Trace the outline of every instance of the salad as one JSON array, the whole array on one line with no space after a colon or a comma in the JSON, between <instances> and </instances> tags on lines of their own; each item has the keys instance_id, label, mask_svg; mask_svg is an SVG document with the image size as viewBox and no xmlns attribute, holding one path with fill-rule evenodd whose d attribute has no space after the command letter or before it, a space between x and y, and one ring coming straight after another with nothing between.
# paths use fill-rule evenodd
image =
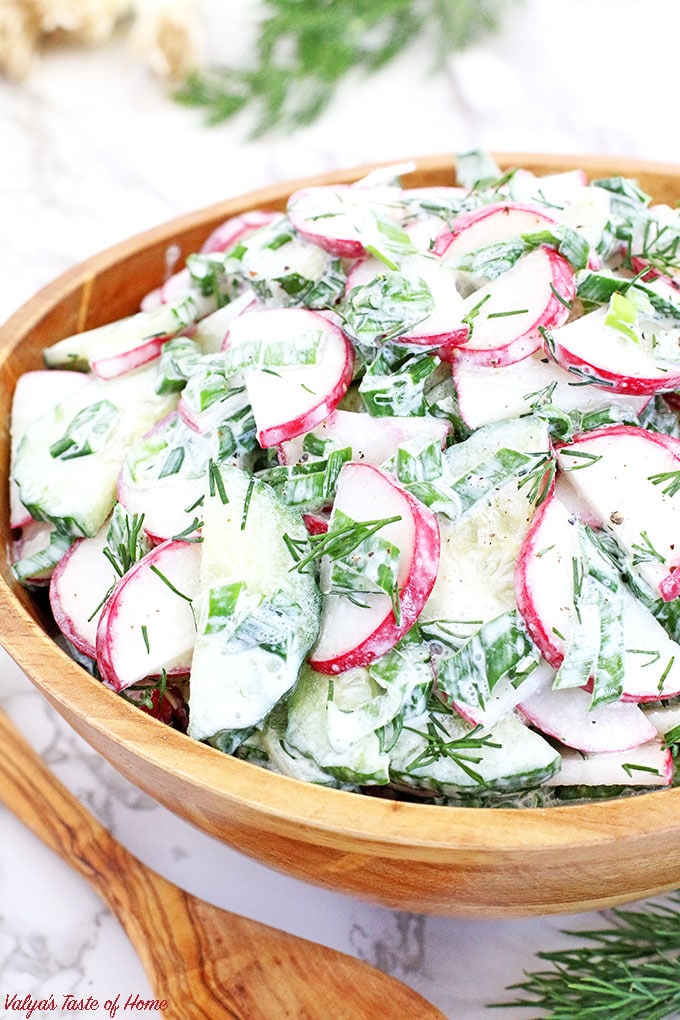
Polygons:
<instances>
[{"instance_id":1,"label":"salad","mask_svg":"<svg viewBox=\"0 0 680 1020\"><path fill-rule=\"evenodd\" d=\"M49 602L62 646L107 687L198 741L296 779L357 792L469 805L548 805L568 799L628 794L673 785L680 719L680 215L621 176L589 182L580 170L539 176L519 167L503 173L487 154L461 153L449 187L408 188L408 166L375 171L354 184L308 187L291 195L285 212L257 210L229 219L127 318L55 341L44 353L45 368L20 376L13 400L10 504L14 576Z\"/></svg>"}]
</instances>

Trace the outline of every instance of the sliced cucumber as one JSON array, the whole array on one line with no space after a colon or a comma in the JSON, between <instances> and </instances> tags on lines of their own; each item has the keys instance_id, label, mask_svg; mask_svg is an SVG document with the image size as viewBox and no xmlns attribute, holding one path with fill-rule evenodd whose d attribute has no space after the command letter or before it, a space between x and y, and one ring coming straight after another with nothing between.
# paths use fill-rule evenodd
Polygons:
<instances>
[{"instance_id":1,"label":"sliced cucumber","mask_svg":"<svg viewBox=\"0 0 680 1020\"><path fill-rule=\"evenodd\" d=\"M90 376L83 377L82 385L28 428L19 445L14 466L14 477L19 487L21 501L35 519L54 522L61 531L76 536L95 536L116 502L117 479L126 451L130 444L173 409L177 395L158 395L153 391L157 374L156 367L149 367L111 381L102 381Z\"/></svg>"},{"instance_id":2,"label":"sliced cucumber","mask_svg":"<svg viewBox=\"0 0 680 1020\"><path fill-rule=\"evenodd\" d=\"M560 755L548 742L510 715L501 720L490 730L474 729L453 714L425 712L404 727L391 753L391 777L394 782L417 789L437 792L445 796L455 796L463 792L509 792L541 785L557 772L560 766Z\"/></svg>"},{"instance_id":3,"label":"sliced cucumber","mask_svg":"<svg viewBox=\"0 0 680 1020\"><path fill-rule=\"evenodd\" d=\"M239 731L260 723L295 682L301 664L319 632L320 594L312 576L292 570L293 562L284 535L301 542L307 533L302 517L280 502L270 487L235 467L212 465L209 474L209 489L203 502L202 557L200 591L195 603L197 633L190 683L190 735L205 740L224 730Z\"/></svg>"},{"instance_id":4,"label":"sliced cucumber","mask_svg":"<svg viewBox=\"0 0 680 1020\"><path fill-rule=\"evenodd\" d=\"M515 608L514 579L515 560L534 513L535 495L528 484L520 488L516 478L511 475L503 486L490 488L485 497L459 519L451 520L439 517L441 543L439 571L435 585L420 618L421 622L446 621L470 636L483 624ZM450 474L459 477L504 448L523 453L549 453L547 425L533 417L487 425L465 441L445 452Z\"/></svg>"},{"instance_id":5,"label":"sliced cucumber","mask_svg":"<svg viewBox=\"0 0 680 1020\"><path fill-rule=\"evenodd\" d=\"M297 684L288 701L288 724L286 730L286 743L311 760L322 769L344 782L385 785L389 779L389 756L382 750L379 736L373 729L365 727L365 717L379 693L379 689L366 669L354 668L332 678L304 666ZM351 732L351 724L347 720L356 714L359 724L355 733ZM339 713L348 717L340 724Z\"/></svg>"}]
</instances>

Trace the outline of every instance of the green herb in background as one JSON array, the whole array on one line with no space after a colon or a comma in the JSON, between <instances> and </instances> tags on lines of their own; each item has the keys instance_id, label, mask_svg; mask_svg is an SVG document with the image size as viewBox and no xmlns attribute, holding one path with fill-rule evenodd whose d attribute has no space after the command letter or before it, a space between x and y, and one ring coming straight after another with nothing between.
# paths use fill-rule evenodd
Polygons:
<instances>
[{"instance_id":1,"label":"green herb in background","mask_svg":"<svg viewBox=\"0 0 680 1020\"><path fill-rule=\"evenodd\" d=\"M524 1007L554 1020L667 1020L680 1014L680 893L669 896L667 904L653 904L638 910L612 910L615 926L600 930L564 933L591 942L591 946L536 954L538 958L551 964L553 969L528 973L525 980L510 987L524 992L525 996L506 1003L494 1003L495 1007Z\"/></svg>"},{"instance_id":2,"label":"green herb in background","mask_svg":"<svg viewBox=\"0 0 680 1020\"><path fill-rule=\"evenodd\" d=\"M383 68L421 35L431 40L435 64L439 64L452 52L461 49L498 26L502 14L515 0L263 0L264 14L258 28L255 51L250 67L215 67L195 72L174 95L179 102L205 110L208 122L215 125L252 106L258 111L252 137L259 137L273 130L284 133L314 121L328 106L342 80L354 70L369 74Z\"/></svg>"}]
</instances>

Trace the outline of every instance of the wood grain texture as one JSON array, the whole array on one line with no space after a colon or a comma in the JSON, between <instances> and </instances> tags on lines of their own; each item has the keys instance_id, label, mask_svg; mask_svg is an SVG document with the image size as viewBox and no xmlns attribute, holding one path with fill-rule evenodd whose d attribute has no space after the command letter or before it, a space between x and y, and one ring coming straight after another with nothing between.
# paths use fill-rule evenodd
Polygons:
<instances>
[{"instance_id":1,"label":"wood grain texture","mask_svg":"<svg viewBox=\"0 0 680 1020\"><path fill-rule=\"evenodd\" d=\"M169 1020L320 1020L373 1020L377 1015L393 1020L415 1017L424 1020L444 1020L443 1014L406 986L354 958L216 908L177 888L130 855L56 779L7 718L0 712L0 800L44 842L86 878L119 919L139 955L157 999L168 1002L162 1014Z\"/></svg>"},{"instance_id":2,"label":"wood grain texture","mask_svg":"<svg viewBox=\"0 0 680 1020\"><path fill-rule=\"evenodd\" d=\"M317 884L401 909L458 916L501 917L573 912L617 904L680 886L680 790L658 791L628 800L557 807L548 810L470 809L393 802L300 783L224 755L154 721L99 685L53 644L49 615L13 581L7 562L0 563L0 641L36 685L72 726L125 776L170 809L213 836L272 867ZM180 218L123 243L72 269L39 293L0 330L0 463L6 477L9 451L7 423L14 384L20 372L41 366L41 349L79 327L90 327L135 310L142 295L163 280L167 246L177 244L186 255L223 219L252 208L283 208L288 193L303 185L355 180L371 167L360 168L268 188ZM636 178L655 200L675 204L680 198L680 167L601 158L506 154L497 157L503 167L524 166L540 173L582 166L592 178L619 173ZM453 155L419 159L417 172L405 179L409 187L454 183ZM7 545L7 492L0 486L0 518Z\"/></svg>"}]
</instances>

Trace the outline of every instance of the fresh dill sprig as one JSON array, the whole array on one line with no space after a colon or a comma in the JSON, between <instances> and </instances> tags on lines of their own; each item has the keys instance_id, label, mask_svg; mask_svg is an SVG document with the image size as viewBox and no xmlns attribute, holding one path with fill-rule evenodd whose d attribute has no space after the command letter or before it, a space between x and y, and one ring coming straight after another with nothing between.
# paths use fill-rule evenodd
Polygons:
<instances>
[{"instance_id":1,"label":"fresh dill sprig","mask_svg":"<svg viewBox=\"0 0 680 1020\"><path fill-rule=\"evenodd\" d=\"M478 784L483 785L484 779L472 766L481 762L481 756L469 753L486 747L499 748L499 744L493 741L491 734L482 733L482 726L477 726L461 737L451 737L444 726L435 717L431 715L425 732L406 725L402 726L404 730L416 733L425 739L426 747L406 766L406 771L410 773L420 768L426 767L443 758L449 759Z\"/></svg>"},{"instance_id":2,"label":"fresh dill sprig","mask_svg":"<svg viewBox=\"0 0 680 1020\"><path fill-rule=\"evenodd\" d=\"M263 14L256 30L255 51L245 67L212 67L194 72L173 96L185 105L204 109L209 125L225 121L247 108L258 111L251 137L260 137L271 131L286 133L315 120L328 107L342 81L353 72L373 73L383 68L421 36L427 36L438 62L498 27L502 15L513 0L295 0L263 0Z\"/></svg>"},{"instance_id":3,"label":"fresh dill sprig","mask_svg":"<svg viewBox=\"0 0 680 1020\"><path fill-rule=\"evenodd\" d=\"M615 925L601 930L564 932L570 936L584 940L592 945L578 948L538 953L537 958L551 965L551 969L525 973L525 980L509 987L509 991L517 990L525 994L509 1002L491 1004L496 1007L521 1007L533 1010L545 1010L553 1020L582 1020L586 1017L604 1020L664 1020L677 1015L680 1010L680 895L676 893L668 897L668 903L656 903L633 910L613 909Z\"/></svg>"}]
</instances>

